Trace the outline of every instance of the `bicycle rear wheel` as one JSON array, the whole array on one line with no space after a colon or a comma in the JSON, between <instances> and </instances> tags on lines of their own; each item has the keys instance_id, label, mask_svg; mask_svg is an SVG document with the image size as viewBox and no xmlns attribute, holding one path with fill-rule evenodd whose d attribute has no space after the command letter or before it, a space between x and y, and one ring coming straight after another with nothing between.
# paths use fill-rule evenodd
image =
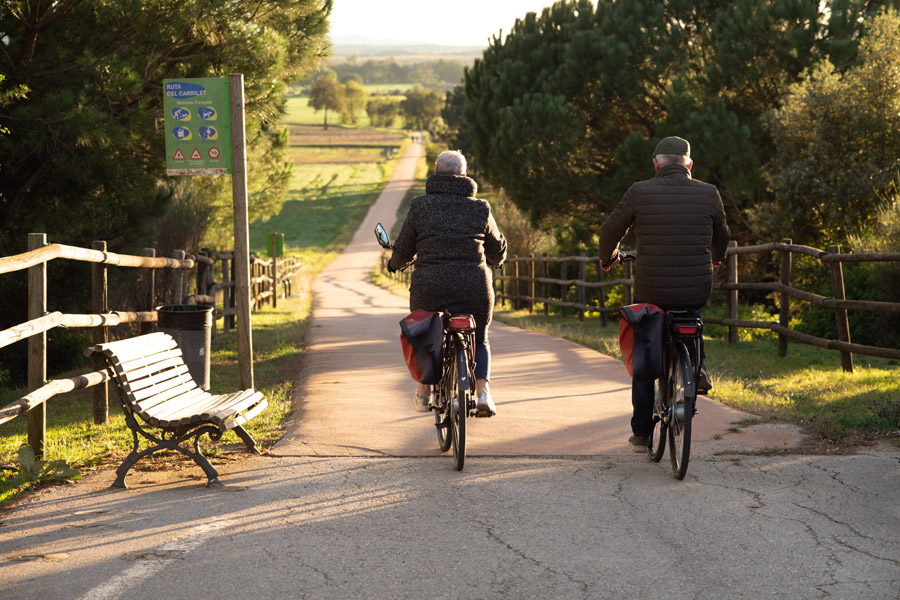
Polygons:
<instances>
[{"instance_id":1,"label":"bicycle rear wheel","mask_svg":"<svg viewBox=\"0 0 900 600\"><path fill-rule=\"evenodd\" d=\"M648 456L654 462L659 462L663 456L667 440L668 419L666 407L668 404L667 398L669 397L666 387L666 377L661 377L655 382L654 391L653 420L653 429L651 433L648 448Z\"/></svg>"},{"instance_id":2,"label":"bicycle rear wheel","mask_svg":"<svg viewBox=\"0 0 900 600\"><path fill-rule=\"evenodd\" d=\"M690 454L691 430L691 425L695 395L691 373L693 368L685 346L682 342L677 342L671 358L670 369L671 384L668 388L671 392L669 408L670 412L669 425L669 437L670 455L673 474L679 480L683 479L687 471Z\"/></svg>"},{"instance_id":3,"label":"bicycle rear wheel","mask_svg":"<svg viewBox=\"0 0 900 600\"><path fill-rule=\"evenodd\" d=\"M451 384L453 391L448 397L450 404L450 426L455 464L457 470L462 470L464 466L466 447L466 418L468 413L469 379L467 360L463 346L454 344L454 350L452 379Z\"/></svg>"}]
</instances>

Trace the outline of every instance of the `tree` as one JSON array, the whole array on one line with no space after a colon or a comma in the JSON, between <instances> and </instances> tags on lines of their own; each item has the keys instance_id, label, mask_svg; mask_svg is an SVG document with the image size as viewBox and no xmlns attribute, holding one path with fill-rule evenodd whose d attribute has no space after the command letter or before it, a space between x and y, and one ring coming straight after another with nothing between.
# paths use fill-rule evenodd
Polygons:
<instances>
[{"instance_id":1,"label":"tree","mask_svg":"<svg viewBox=\"0 0 900 600\"><path fill-rule=\"evenodd\" d=\"M858 61L841 75L829 58L812 68L804 80L792 86L781 107L767 113L765 122L775 144L775 151L766 166L774 193L772 209L777 209L783 235L798 238L811 245L841 242L875 225L879 207L895 192L900 164L900 35L900 13L892 11L867 20L865 24L868 33L860 42Z\"/></svg>"},{"instance_id":2,"label":"tree","mask_svg":"<svg viewBox=\"0 0 900 600\"><path fill-rule=\"evenodd\" d=\"M656 141L667 135L680 135L694 142L696 177L715 183L721 189L733 232L741 243L771 237L773 224L757 214L759 205L772 196L762 167L775 148L759 117L769 108L778 105L792 83L799 81L803 71L830 52L839 50L847 66L853 63L857 41L865 33L860 17L893 1L833 0L820 3L795 0L667 0L599 0L595 8L588 0L565 0L518 20L504 39L496 38L465 75L465 122L484 176L507 192L535 223L586 232L585 245L605 213L610 210L633 181L653 176L649 156Z\"/></svg>"},{"instance_id":3,"label":"tree","mask_svg":"<svg viewBox=\"0 0 900 600\"><path fill-rule=\"evenodd\" d=\"M344 111L345 101L343 89L333 73L327 73L318 77L314 80L310 90L310 96L309 105L313 107L317 112L324 109L324 129L328 129L328 110L339 112Z\"/></svg>"},{"instance_id":4,"label":"tree","mask_svg":"<svg viewBox=\"0 0 900 600\"><path fill-rule=\"evenodd\" d=\"M368 91L364 88L362 84L353 80L351 80L343 85L344 105L341 114L342 121L356 124L366 107L369 95Z\"/></svg>"},{"instance_id":5,"label":"tree","mask_svg":"<svg viewBox=\"0 0 900 600\"><path fill-rule=\"evenodd\" d=\"M443 99L439 93L433 90L427 90L419 86L415 86L407 92L405 99L400 102L400 111L404 118L407 129L428 129L434 126L435 119L439 118L443 103Z\"/></svg>"},{"instance_id":6,"label":"tree","mask_svg":"<svg viewBox=\"0 0 900 600\"><path fill-rule=\"evenodd\" d=\"M368 101L366 109L370 120L370 124L374 127L393 127L396 119L399 114L399 101L395 99L383 97L377 97Z\"/></svg>"}]
</instances>

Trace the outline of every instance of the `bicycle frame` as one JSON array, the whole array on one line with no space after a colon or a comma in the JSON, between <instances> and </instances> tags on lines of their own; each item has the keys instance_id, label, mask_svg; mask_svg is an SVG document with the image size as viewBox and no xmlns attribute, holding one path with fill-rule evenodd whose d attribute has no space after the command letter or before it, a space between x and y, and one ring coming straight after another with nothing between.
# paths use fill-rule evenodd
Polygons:
<instances>
[{"instance_id":1,"label":"bicycle frame","mask_svg":"<svg viewBox=\"0 0 900 600\"><path fill-rule=\"evenodd\" d=\"M475 410L474 353L474 338L475 322L471 315L444 313L444 354L442 379L432 387L436 403L431 407L435 412L435 422L440 447L442 451L447 451L452 445L457 470L462 470L465 458L466 418Z\"/></svg>"}]
</instances>

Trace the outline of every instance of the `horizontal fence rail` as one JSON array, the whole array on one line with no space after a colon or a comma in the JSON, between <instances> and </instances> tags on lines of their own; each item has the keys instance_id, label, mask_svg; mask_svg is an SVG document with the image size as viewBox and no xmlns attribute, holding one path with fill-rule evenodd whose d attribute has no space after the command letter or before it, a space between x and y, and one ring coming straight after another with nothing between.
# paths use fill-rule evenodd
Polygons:
<instances>
[{"instance_id":1,"label":"horizontal fence rail","mask_svg":"<svg viewBox=\"0 0 900 600\"><path fill-rule=\"evenodd\" d=\"M842 369L851 373L853 369L852 353L900 360L900 349L878 347L852 343L850 336L847 310L900 314L900 303L846 299L844 289L842 263L900 262L900 253L862 253L842 254L838 245L830 246L825 250L794 244L789 238L781 241L741 247L732 241L727 250L726 281L715 281L712 288L726 293L728 317L704 316L705 323L724 325L729 328L729 343L738 343L738 328L768 329L779 336L779 356L787 356L788 339L841 352ZM527 309L534 313L536 305L541 305L545 315L549 315L551 306L559 309L558 316L567 317L574 310L581 321L589 313L599 313L602 323L606 325L608 314L617 312L625 305L633 303L632 262L623 263L624 277L607 279L598 257L582 254L578 256L517 256L509 258L501 271L494 273L495 298L497 302L510 304L515 309ZM835 310L838 340L829 340L789 329L791 298ZM833 296L827 297L791 286L793 258L795 254L808 256L818 260L830 270ZM738 256L778 251L782 254L780 280L769 282L738 282ZM738 291L771 292L779 295L779 320L775 322L738 320ZM381 271L386 275L405 284L409 283L409 270L392 274L387 271L388 254L383 254ZM608 305L608 294L613 288L624 304Z\"/></svg>"},{"instance_id":2,"label":"horizontal fence rail","mask_svg":"<svg viewBox=\"0 0 900 600\"><path fill-rule=\"evenodd\" d=\"M235 326L236 311L233 251L213 252L206 250L192 254L177 249L171 257L155 257L156 249L148 248L139 256L108 252L104 241L94 242L92 249L47 242L45 234L29 234L29 252L0 258L0 274L28 271L28 321L0 331L0 348L26 339L28 343L28 394L0 409L0 426L23 413L28 415L28 443L38 456L42 456L46 435L46 402L54 396L94 386L94 421L98 424L108 421L108 374L102 363L95 361L95 371L70 378L47 381L46 373L46 333L57 327L92 328L94 344L109 340L109 327L125 324L140 324L143 333L149 331L157 320L156 306L163 304L204 304L214 307L211 335L216 336L216 323L221 320L223 333L229 333ZM65 314L59 311L47 312L47 262L60 259L94 263L91 282L93 314ZM291 296L294 279L299 275L302 265L297 257L262 259L251 255L250 305L252 311L268 303L276 305L279 295ZM144 310L110 311L106 271L108 266L137 268L141 270L137 287ZM164 282L157 281L157 270L167 275ZM219 268L219 280L215 281L217 264Z\"/></svg>"}]
</instances>

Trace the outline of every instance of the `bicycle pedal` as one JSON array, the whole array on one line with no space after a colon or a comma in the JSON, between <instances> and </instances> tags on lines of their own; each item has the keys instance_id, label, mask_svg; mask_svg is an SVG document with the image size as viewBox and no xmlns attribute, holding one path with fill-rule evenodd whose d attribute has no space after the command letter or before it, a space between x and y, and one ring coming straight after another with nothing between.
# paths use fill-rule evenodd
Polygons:
<instances>
[{"instance_id":1,"label":"bicycle pedal","mask_svg":"<svg viewBox=\"0 0 900 600\"><path fill-rule=\"evenodd\" d=\"M476 410L473 415L477 418L488 418L494 416L495 416L496 413L489 411L478 411Z\"/></svg>"}]
</instances>

